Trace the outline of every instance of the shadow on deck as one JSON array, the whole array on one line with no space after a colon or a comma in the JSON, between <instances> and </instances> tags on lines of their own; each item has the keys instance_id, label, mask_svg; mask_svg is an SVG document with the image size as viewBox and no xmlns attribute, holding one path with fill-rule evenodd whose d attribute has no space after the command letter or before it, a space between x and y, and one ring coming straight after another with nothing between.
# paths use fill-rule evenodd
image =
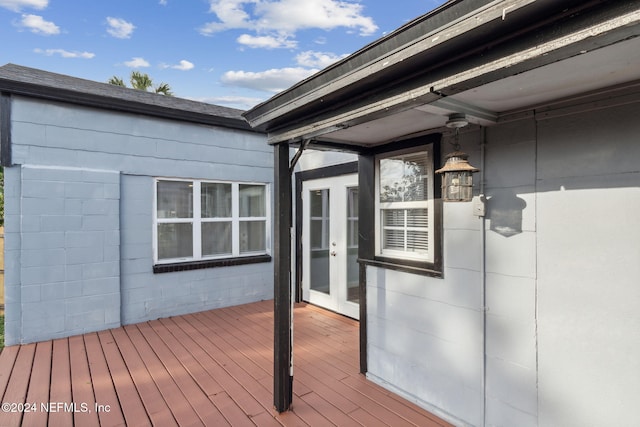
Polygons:
<instances>
[{"instance_id":1,"label":"shadow on deck","mask_svg":"<svg viewBox=\"0 0 640 427\"><path fill-rule=\"evenodd\" d=\"M4 404L0 413L0 426L65 426L170 425L241 426L362 426L442 426L448 424L411 403L370 382L358 373L358 322L302 303L295 307L294 382L293 410L279 415L273 408L273 301L256 303L158 320L95 333L33 344L5 348L0 356L0 395Z\"/></svg>"}]
</instances>

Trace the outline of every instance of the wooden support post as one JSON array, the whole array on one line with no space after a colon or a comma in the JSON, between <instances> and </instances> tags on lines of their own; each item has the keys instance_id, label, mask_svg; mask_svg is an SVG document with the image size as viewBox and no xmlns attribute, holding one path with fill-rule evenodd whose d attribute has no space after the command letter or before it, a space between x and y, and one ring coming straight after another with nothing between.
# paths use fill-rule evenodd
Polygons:
<instances>
[{"instance_id":1,"label":"wooden support post","mask_svg":"<svg viewBox=\"0 0 640 427\"><path fill-rule=\"evenodd\" d=\"M274 147L275 155L274 163L275 175L275 217L274 226L275 230L274 243L274 404L277 411L282 412L289 410L292 400L292 385L293 381L292 368L292 322L290 277L291 255L291 241L290 237L292 192L289 159L289 147L287 143L279 143Z\"/></svg>"},{"instance_id":2,"label":"wooden support post","mask_svg":"<svg viewBox=\"0 0 640 427\"><path fill-rule=\"evenodd\" d=\"M375 223L374 219L376 214L369 214L375 211L375 156L372 154L360 154L358 158L359 182L359 211L361 214L358 223L359 231L358 253L359 259L370 260L374 259ZM367 266L360 262L359 269L359 306L360 310L359 315L360 365L360 372L365 375L368 371L367 336L367 310L366 277Z\"/></svg>"}]
</instances>

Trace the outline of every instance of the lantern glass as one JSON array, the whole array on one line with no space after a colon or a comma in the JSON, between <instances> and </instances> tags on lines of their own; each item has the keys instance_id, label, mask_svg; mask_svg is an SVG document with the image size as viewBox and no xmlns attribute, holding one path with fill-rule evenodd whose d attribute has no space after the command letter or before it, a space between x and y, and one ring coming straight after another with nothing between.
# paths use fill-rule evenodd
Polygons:
<instances>
[{"instance_id":1,"label":"lantern glass","mask_svg":"<svg viewBox=\"0 0 640 427\"><path fill-rule=\"evenodd\" d=\"M453 202L467 202L472 200L473 192L473 179L471 171L448 171L443 174L442 189L442 194L444 201Z\"/></svg>"}]
</instances>

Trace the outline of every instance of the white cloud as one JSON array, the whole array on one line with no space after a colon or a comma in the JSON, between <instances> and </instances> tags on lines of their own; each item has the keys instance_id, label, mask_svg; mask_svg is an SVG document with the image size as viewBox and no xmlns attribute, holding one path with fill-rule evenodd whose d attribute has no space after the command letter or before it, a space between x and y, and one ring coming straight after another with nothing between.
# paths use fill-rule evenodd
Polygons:
<instances>
[{"instance_id":1,"label":"white cloud","mask_svg":"<svg viewBox=\"0 0 640 427\"><path fill-rule=\"evenodd\" d=\"M310 67L322 69L349 55L346 54L338 55L328 52L306 51L298 54L295 58L297 64L306 67Z\"/></svg>"},{"instance_id":2,"label":"white cloud","mask_svg":"<svg viewBox=\"0 0 640 427\"><path fill-rule=\"evenodd\" d=\"M220 97L213 97L207 98L193 99L196 101L225 106L230 108L234 108L242 110L248 110L260 103L266 99L260 98L251 97L235 96L222 96Z\"/></svg>"},{"instance_id":3,"label":"white cloud","mask_svg":"<svg viewBox=\"0 0 640 427\"><path fill-rule=\"evenodd\" d=\"M23 14L20 22L20 26L27 28L32 32L36 34L47 35L56 35L60 33L60 29L57 25L52 22L44 20L41 16L29 14Z\"/></svg>"},{"instance_id":4,"label":"white cloud","mask_svg":"<svg viewBox=\"0 0 640 427\"><path fill-rule=\"evenodd\" d=\"M192 69L194 68L194 64L189 61L185 60L181 60L178 64L174 65L169 65L165 64L161 65L161 68L169 68L183 71L187 71Z\"/></svg>"},{"instance_id":5,"label":"white cloud","mask_svg":"<svg viewBox=\"0 0 640 427\"><path fill-rule=\"evenodd\" d=\"M46 8L48 5L48 0L0 0L0 7L2 7L15 12L20 12L22 9L27 8L37 9L40 10Z\"/></svg>"},{"instance_id":6,"label":"white cloud","mask_svg":"<svg viewBox=\"0 0 640 427\"><path fill-rule=\"evenodd\" d=\"M252 48L264 48L268 49L283 48L295 48L297 44L296 40L292 40L286 35L268 36L254 36L247 34L243 34L237 38L237 42L242 45Z\"/></svg>"},{"instance_id":7,"label":"white cloud","mask_svg":"<svg viewBox=\"0 0 640 427\"><path fill-rule=\"evenodd\" d=\"M148 61L141 57L133 57L132 60L124 62L124 65L131 68L140 68L149 67L150 65Z\"/></svg>"},{"instance_id":8,"label":"white cloud","mask_svg":"<svg viewBox=\"0 0 640 427\"><path fill-rule=\"evenodd\" d=\"M206 24L201 30L202 33L208 34L229 29L253 28L254 26L251 22L251 18L249 14L245 12L242 7L245 2L244 0L209 0L210 6L210 12L214 12L220 21ZM246 3L252 3L250 1Z\"/></svg>"},{"instance_id":9,"label":"white cloud","mask_svg":"<svg viewBox=\"0 0 640 427\"><path fill-rule=\"evenodd\" d=\"M358 3L336 0L274 0L270 1L248 0L209 0L210 6L210 11L216 15L218 20L205 25L199 30L202 34L209 35L222 31L232 29L242 29L255 31L260 36L277 34L280 38L284 35L291 38L300 30L313 28L328 30L343 27L359 33L364 36L373 34L378 28L372 18L363 14L363 6Z\"/></svg>"},{"instance_id":10,"label":"white cloud","mask_svg":"<svg viewBox=\"0 0 640 427\"><path fill-rule=\"evenodd\" d=\"M276 93L288 88L319 70L315 69L309 69L301 67L289 67L291 68L272 69L261 72L231 71L226 72L221 78L221 82L228 85Z\"/></svg>"},{"instance_id":11,"label":"white cloud","mask_svg":"<svg viewBox=\"0 0 640 427\"><path fill-rule=\"evenodd\" d=\"M39 49L34 49L35 53L43 54L47 56L59 55L64 58L75 58L90 59L96 56L94 53L86 52L71 51L67 51L63 49L45 49L47 50Z\"/></svg>"},{"instance_id":12,"label":"white cloud","mask_svg":"<svg viewBox=\"0 0 640 427\"><path fill-rule=\"evenodd\" d=\"M124 39L130 38L133 31L136 27L132 23L128 22L120 18L108 17L106 18L108 26L107 32L114 37Z\"/></svg>"},{"instance_id":13,"label":"white cloud","mask_svg":"<svg viewBox=\"0 0 640 427\"><path fill-rule=\"evenodd\" d=\"M159 4L165 6L163 5L167 5L167 0L160 0L159 3Z\"/></svg>"},{"instance_id":14,"label":"white cloud","mask_svg":"<svg viewBox=\"0 0 640 427\"><path fill-rule=\"evenodd\" d=\"M371 17L362 16L363 6L358 3L334 0L308 0L304 1L294 0L282 0L268 3L261 3L256 6L260 19L259 27L263 25L268 29L273 28L284 30L296 31L301 29L316 28L328 30L341 27L345 27L359 31L360 35L371 35L378 29Z\"/></svg>"}]
</instances>

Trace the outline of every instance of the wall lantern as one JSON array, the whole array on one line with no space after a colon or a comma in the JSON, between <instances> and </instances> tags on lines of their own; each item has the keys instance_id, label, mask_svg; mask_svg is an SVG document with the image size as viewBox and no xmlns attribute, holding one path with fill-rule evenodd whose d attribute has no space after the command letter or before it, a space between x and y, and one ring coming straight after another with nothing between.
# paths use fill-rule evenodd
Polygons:
<instances>
[{"instance_id":1,"label":"wall lantern","mask_svg":"<svg viewBox=\"0 0 640 427\"><path fill-rule=\"evenodd\" d=\"M460 150L459 139L459 129L469 124L464 114L451 114L446 124L447 127L455 129L455 133L454 152L450 153L445 156L446 161L443 167L435 171L436 173L443 174L442 181L442 197L445 202L467 202L472 200L473 192L473 179L472 174L480 170L469 164L468 160L468 155Z\"/></svg>"}]
</instances>

